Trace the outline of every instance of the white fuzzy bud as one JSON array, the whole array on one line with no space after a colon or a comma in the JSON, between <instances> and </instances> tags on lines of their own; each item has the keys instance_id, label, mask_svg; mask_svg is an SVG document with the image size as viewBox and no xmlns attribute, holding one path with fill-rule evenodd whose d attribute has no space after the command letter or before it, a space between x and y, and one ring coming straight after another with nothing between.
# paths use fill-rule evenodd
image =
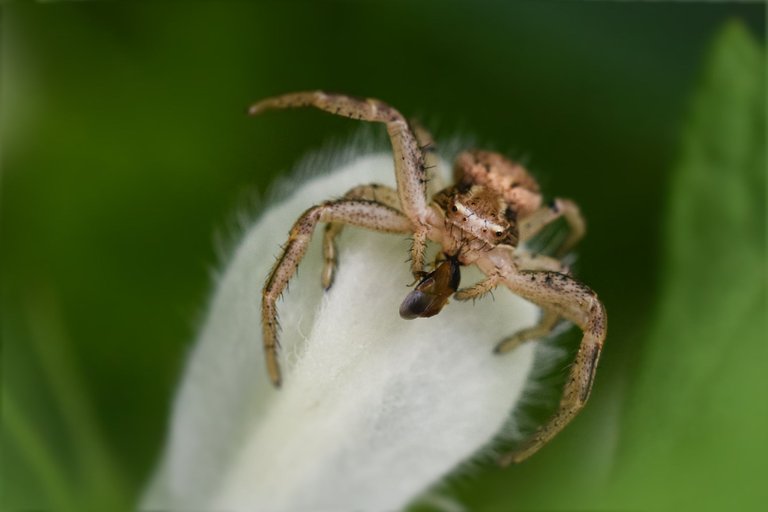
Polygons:
<instances>
[{"instance_id":1,"label":"white fuzzy bud","mask_svg":"<svg viewBox=\"0 0 768 512\"><path fill-rule=\"evenodd\" d=\"M492 300L464 303L451 301L440 314L430 319L401 320L397 308L410 289L407 237L346 228L339 240L339 267L334 286L326 293L320 288L322 232L317 233L296 277L278 305L281 325L281 362L284 373L283 388L275 390L267 378L261 344L260 306L262 285L293 223L308 206L339 196L355 185L377 182L395 186L390 154L363 156L329 174L298 184L292 196L268 208L247 232L219 282L205 322L189 358L173 409L168 440L163 457L141 506L153 510L374 511L401 509L485 446L500 432L520 398L534 360L534 346L528 343L509 355L495 356L491 350L500 339L536 322L538 308L500 288ZM465 267L462 278L463 287L481 279L477 271Z\"/></svg>"}]
</instances>

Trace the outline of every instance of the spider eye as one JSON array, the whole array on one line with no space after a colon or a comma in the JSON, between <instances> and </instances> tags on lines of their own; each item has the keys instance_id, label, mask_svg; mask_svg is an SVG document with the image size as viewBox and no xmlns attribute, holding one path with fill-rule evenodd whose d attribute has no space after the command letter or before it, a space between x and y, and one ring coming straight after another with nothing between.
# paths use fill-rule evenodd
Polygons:
<instances>
[{"instance_id":1,"label":"spider eye","mask_svg":"<svg viewBox=\"0 0 768 512\"><path fill-rule=\"evenodd\" d=\"M503 235L503 232L499 231L498 231L494 234L499 237Z\"/></svg>"},{"instance_id":2,"label":"spider eye","mask_svg":"<svg viewBox=\"0 0 768 512\"><path fill-rule=\"evenodd\" d=\"M455 206L452 206L451 210L454 212L457 212L458 210L457 206L453 205Z\"/></svg>"}]
</instances>

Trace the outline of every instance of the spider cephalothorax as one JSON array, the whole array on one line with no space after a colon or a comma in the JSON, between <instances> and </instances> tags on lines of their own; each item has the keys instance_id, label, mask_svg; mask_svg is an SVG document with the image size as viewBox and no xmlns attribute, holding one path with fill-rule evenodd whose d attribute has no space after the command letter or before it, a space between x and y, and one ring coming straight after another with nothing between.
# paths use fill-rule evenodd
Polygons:
<instances>
[{"instance_id":1,"label":"spider cephalothorax","mask_svg":"<svg viewBox=\"0 0 768 512\"><path fill-rule=\"evenodd\" d=\"M501 243L515 247L519 238L515 211L504 201L503 197L490 188L480 185L465 185L461 183L443 190L433 197L434 204L440 207L445 218L446 228L455 239L458 251L467 252L488 250Z\"/></svg>"},{"instance_id":2,"label":"spider cephalothorax","mask_svg":"<svg viewBox=\"0 0 768 512\"><path fill-rule=\"evenodd\" d=\"M605 308L591 289L572 278L561 259L584 234L585 226L577 205L569 200L557 199L544 206L537 182L524 167L496 153L485 151L465 151L456 158L453 183L428 200L426 186L437 163L430 134L416 124L409 124L399 112L384 102L316 91L289 94L264 100L250 107L253 115L268 109L310 106L349 118L385 123L392 143L397 189L375 184L357 186L340 199L328 201L307 209L294 224L282 253L264 284L262 310L263 340L268 374L277 387L282 381L277 357L278 333L276 301L294 275L318 223L326 223L323 242L325 264L322 276L323 288L331 288L337 263L335 241L345 223L383 232L412 234L411 269L416 285L400 305L400 315L406 319L435 316L451 298L466 300L483 296L501 285L542 308L540 323L500 340L494 352L505 353L525 342L547 336L561 318L574 323L583 331L582 341L570 371L557 412L525 444L502 459L502 463L519 462L530 456L565 427L588 400L606 332ZM524 245L544 227L561 217L566 220L571 232L553 256L529 253ZM462 265L476 265L487 277L469 288L459 289ZM441 256L431 272L424 271L427 240L438 244Z\"/></svg>"}]
</instances>

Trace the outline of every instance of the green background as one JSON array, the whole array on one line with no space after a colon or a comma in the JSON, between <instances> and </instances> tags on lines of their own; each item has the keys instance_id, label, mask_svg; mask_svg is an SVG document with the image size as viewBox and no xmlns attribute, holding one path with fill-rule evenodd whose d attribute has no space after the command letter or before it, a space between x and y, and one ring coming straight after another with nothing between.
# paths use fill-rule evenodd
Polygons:
<instances>
[{"instance_id":1,"label":"green background","mask_svg":"<svg viewBox=\"0 0 768 512\"><path fill-rule=\"evenodd\" d=\"M601 294L610 315L609 337L590 406L568 430L528 463L502 471L490 466L453 480L450 491L474 510L538 510L755 507L768 502L765 381L766 345L764 5L642 2L380 2L245 2L8 4L2 7L2 164L0 231L3 414L1 504L8 509L106 510L130 507L148 476L162 445L174 388L212 285L210 275L236 232L234 219L263 199L271 182L308 152L358 131L358 123L307 110L247 118L246 107L257 99L284 92L318 88L380 98L431 127L438 141L461 135L477 144L524 158L548 194L575 198L589 222L589 233L579 249L578 276ZM562 342L571 347L578 337L571 333Z\"/></svg>"}]
</instances>

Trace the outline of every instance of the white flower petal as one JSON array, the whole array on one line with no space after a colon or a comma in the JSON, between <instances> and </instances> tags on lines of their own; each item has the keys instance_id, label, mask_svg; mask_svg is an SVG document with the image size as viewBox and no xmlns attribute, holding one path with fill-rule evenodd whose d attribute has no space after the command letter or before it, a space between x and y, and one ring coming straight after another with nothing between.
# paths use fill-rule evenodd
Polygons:
<instances>
[{"instance_id":1,"label":"white flower petal","mask_svg":"<svg viewBox=\"0 0 768 512\"><path fill-rule=\"evenodd\" d=\"M534 346L530 343L502 358L491 353L497 340L535 322L538 308L501 289L494 299L471 303L452 302L438 315L430 319L401 320L397 308L409 290L408 239L347 227L339 242L339 269L333 289L324 294L320 285L321 257L317 235L280 307L284 388L275 391L267 380L261 347L260 296L262 284L293 222L307 206L341 195L355 185L374 182L395 185L390 154L364 156L326 176L311 179L286 200L270 207L247 233L217 287L206 322L188 362L175 404L166 452L141 506L150 509L295 511L398 510L488 443L500 431L519 399L533 363ZM482 277L474 270L463 269L462 281L465 286Z\"/></svg>"}]
</instances>

